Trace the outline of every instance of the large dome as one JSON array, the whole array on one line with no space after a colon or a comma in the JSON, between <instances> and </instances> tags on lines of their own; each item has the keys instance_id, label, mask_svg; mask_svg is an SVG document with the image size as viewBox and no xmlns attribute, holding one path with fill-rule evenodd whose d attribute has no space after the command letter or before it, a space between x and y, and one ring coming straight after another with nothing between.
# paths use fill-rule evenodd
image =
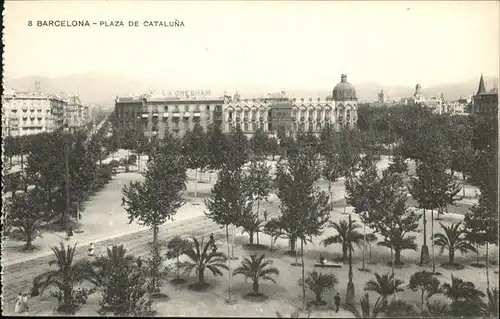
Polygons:
<instances>
[{"instance_id":1,"label":"large dome","mask_svg":"<svg viewBox=\"0 0 500 319\"><path fill-rule=\"evenodd\" d=\"M355 87L351 84L347 82L347 76L346 74L342 74L341 78L341 82L337 84L333 90L332 97L334 101L336 101L357 100Z\"/></svg>"}]
</instances>

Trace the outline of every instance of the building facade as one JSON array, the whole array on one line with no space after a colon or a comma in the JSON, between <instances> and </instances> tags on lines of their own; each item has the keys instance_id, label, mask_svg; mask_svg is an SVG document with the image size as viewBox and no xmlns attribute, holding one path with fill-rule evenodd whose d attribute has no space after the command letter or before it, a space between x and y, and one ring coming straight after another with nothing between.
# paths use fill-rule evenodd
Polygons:
<instances>
[{"instance_id":1,"label":"building facade","mask_svg":"<svg viewBox=\"0 0 500 319\"><path fill-rule=\"evenodd\" d=\"M492 115L497 116L498 108L498 90L493 89L487 92L483 77L481 74L477 93L473 96L472 103L472 113L475 114Z\"/></svg>"},{"instance_id":2,"label":"building facade","mask_svg":"<svg viewBox=\"0 0 500 319\"><path fill-rule=\"evenodd\" d=\"M150 93L145 95L124 97L117 97L115 101L115 110L117 118L118 129L123 132L134 128L142 130L147 137L154 137L163 138L166 132L171 132L177 136L183 136L187 130L192 130L197 123L206 129L209 124L219 125L222 128L222 107L224 103L224 98L216 99L201 99L173 97L168 95Z\"/></svg>"},{"instance_id":3,"label":"building facade","mask_svg":"<svg viewBox=\"0 0 500 319\"><path fill-rule=\"evenodd\" d=\"M412 105L418 105L430 108L434 112L438 114L449 113L446 105L444 102L444 98L442 93L440 97L436 97L426 98L424 95L420 84L415 85L415 91L412 97L408 98L405 104Z\"/></svg>"},{"instance_id":4,"label":"building facade","mask_svg":"<svg viewBox=\"0 0 500 319\"><path fill-rule=\"evenodd\" d=\"M68 127L70 131L75 131L82 127L90 121L90 109L89 105L83 104L80 99L79 95L75 93L71 93L67 94L63 93L61 95L67 104L65 111L64 117L67 121Z\"/></svg>"},{"instance_id":5,"label":"building facade","mask_svg":"<svg viewBox=\"0 0 500 319\"><path fill-rule=\"evenodd\" d=\"M18 91L12 90L5 93L2 99L2 132L3 136L13 136L30 135L45 132L51 132L63 126L65 111L67 103L63 98L37 91Z\"/></svg>"},{"instance_id":6,"label":"building facade","mask_svg":"<svg viewBox=\"0 0 500 319\"><path fill-rule=\"evenodd\" d=\"M331 98L324 100L319 99L289 98L284 91L277 95L269 95L265 98L242 98L237 93L232 96L225 94L220 98L207 98L199 99L184 97L175 97L163 94L149 94L137 96L117 97L115 101L115 110L117 117L119 130L129 130L135 127L142 129L147 137L157 136L162 138L168 130L178 136L183 136L186 131L190 130L198 123L205 128L211 124L218 126L226 133L233 133L238 127L250 138L259 128L268 133L276 136L279 132L291 134L301 131L319 134L325 126L331 126L337 130L345 127L351 128L356 125L358 104L355 87L347 81L347 75L341 75L341 81L333 89Z\"/></svg>"}]
</instances>

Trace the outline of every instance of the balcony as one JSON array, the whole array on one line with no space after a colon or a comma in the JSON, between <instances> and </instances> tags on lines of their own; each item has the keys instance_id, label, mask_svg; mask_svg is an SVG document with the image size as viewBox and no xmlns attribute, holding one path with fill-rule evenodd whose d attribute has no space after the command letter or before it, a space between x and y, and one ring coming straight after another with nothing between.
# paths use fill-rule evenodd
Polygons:
<instances>
[{"instance_id":1,"label":"balcony","mask_svg":"<svg viewBox=\"0 0 500 319\"><path fill-rule=\"evenodd\" d=\"M188 112L184 112L184 118L189 118L190 117L190 113Z\"/></svg>"},{"instance_id":2,"label":"balcony","mask_svg":"<svg viewBox=\"0 0 500 319\"><path fill-rule=\"evenodd\" d=\"M180 113L179 112L175 112L172 114L173 118L179 118L180 117Z\"/></svg>"},{"instance_id":3,"label":"balcony","mask_svg":"<svg viewBox=\"0 0 500 319\"><path fill-rule=\"evenodd\" d=\"M163 114L163 118L168 118L168 116L169 116L167 112L166 112L164 113Z\"/></svg>"},{"instance_id":4,"label":"balcony","mask_svg":"<svg viewBox=\"0 0 500 319\"><path fill-rule=\"evenodd\" d=\"M198 118L201 116L200 112L196 112L192 115L195 117L199 117Z\"/></svg>"},{"instance_id":5,"label":"balcony","mask_svg":"<svg viewBox=\"0 0 500 319\"><path fill-rule=\"evenodd\" d=\"M144 119L145 119L149 118L149 114L145 113L144 113L140 116Z\"/></svg>"}]
</instances>

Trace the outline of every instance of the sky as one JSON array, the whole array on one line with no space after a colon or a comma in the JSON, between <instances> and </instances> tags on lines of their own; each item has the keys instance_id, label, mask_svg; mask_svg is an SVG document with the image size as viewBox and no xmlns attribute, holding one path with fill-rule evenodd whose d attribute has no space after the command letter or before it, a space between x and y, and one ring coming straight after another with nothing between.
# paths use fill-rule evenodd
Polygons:
<instances>
[{"instance_id":1,"label":"sky","mask_svg":"<svg viewBox=\"0 0 500 319\"><path fill-rule=\"evenodd\" d=\"M29 76L57 77L80 73L113 73L192 87L205 87L209 84L240 86L255 85L264 86L279 83L283 86L303 88L329 88L340 80L341 73L347 73L349 83L369 82L408 85L419 83L428 86L446 82L458 82L478 77L482 73L489 76L499 76L499 1L386 1L319 1L234 2L224 1L187 1L183 2L163 1L99 1L9 1L5 3L4 21L4 76L11 78ZM88 20L92 27L36 27L36 20ZM173 21L183 21L184 27L144 27L143 21ZM123 21L124 27L99 27L99 21ZM127 27L128 21L139 21L139 27Z\"/></svg>"}]
</instances>

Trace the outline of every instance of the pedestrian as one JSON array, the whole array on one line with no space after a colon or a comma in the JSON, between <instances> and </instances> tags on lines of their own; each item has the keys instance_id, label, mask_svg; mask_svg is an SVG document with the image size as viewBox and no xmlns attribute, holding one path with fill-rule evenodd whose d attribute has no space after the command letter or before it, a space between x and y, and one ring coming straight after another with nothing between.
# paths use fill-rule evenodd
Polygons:
<instances>
[{"instance_id":1,"label":"pedestrian","mask_svg":"<svg viewBox=\"0 0 500 319\"><path fill-rule=\"evenodd\" d=\"M121 206L125 206L126 202L124 197L122 195L122 202Z\"/></svg>"},{"instance_id":2,"label":"pedestrian","mask_svg":"<svg viewBox=\"0 0 500 319\"><path fill-rule=\"evenodd\" d=\"M23 300L22 299L22 293L19 293L16 299L15 309L15 313L20 313L21 311L21 305Z\"/></svg>"},{"instance_id":3,"label":"pedestrian","mask_svg":"<svg viewBox=\"0 0 500 319\"><path fill-rule=\"evenodd\" d=\"M73 235L73 232L72 227L69 227L67 231L67 240L70 240Z\"/></svg>"},{"instance_id":4,"label":"pedestrian","mask_svg":"<svg viewBox=\"0 0 500 319\"><path fill-rule=\"evenodd\" d=\"M334 302L336 309L335 311L338 313L340 305L340 303L341 299L339 294L338 292L334 298Z\"/></svg>"},{"instance_id":5,"label":"pedestrian","mask_svg":"<svg viewBox=\"0 0 500 319\"><path fill-rule=\"evenodd\" d=\"M95 248L94 244L91 241L88 251L88 255L92 257L93 255L94 257L94 252Z\"/></svg>"},{"instance_id":6,"label":"pedestrian","mask_svg":"<svg viewBox=\"0 0 500 319\"><path fill-rule=\"evenodd\" d=\"M29 311L28 298L28 297L26 293L23 293L22 298L22 311L20 312L27 312Z\"/></svg>"},{"instance_id":7,"label":"pedestrian","mask_svg":"<svg viewBox=\"0 0 500 319\"><path fill-rule=\"evenodd\" d=\"M268 219L268 214L266 209L263 214L264 216L265 221L269 220Z\"/></svg>"},{"instance_id":8,"label":"pedestrian","mask_svg":"<svg viewBox=\"0 0 500 319\"><path fill-rule=\"evenodd\" d=\"M212 244L212 247L215 243L215 241L213 233L211 233L209 238L209 242L211 246Z\"/></svg>"}]
</instances>

